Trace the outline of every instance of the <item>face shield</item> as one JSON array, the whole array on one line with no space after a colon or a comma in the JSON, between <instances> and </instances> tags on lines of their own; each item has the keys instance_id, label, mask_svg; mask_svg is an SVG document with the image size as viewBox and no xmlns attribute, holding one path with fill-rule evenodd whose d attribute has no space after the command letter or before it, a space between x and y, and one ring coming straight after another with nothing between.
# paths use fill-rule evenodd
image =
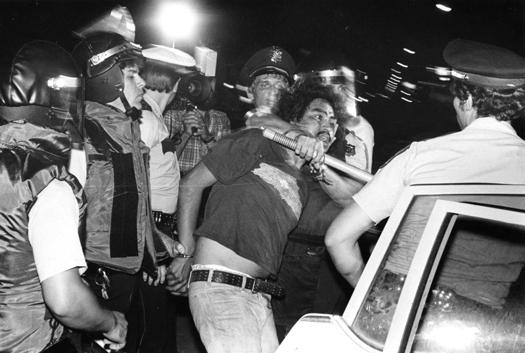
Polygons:
<instances>
[{"instance_id":1,"label":"face shield","mask_svg":"<svg viewBox=\"0 0 525 353\"><path fill-rule=\"evenodd\" d=\"M69 172L76 176L81 185L84 186L87 178L87 164L86 155L83 149L84 113L84 99L83 95L84 91L83 82L82 78L59 75L59 76L48 79L47 84L50 89L51 101L53 103L50 109L50 115L62 123L62 127L65 133L69 135L71 142L71 149L68 168Z\"/></svg>"},{"instance_id":2,"label":"face shield","mask_svg":"<svg viewBox=\"0 0 525 353\"><path fill-rule=\"evenodd\" d=\"M50 101L51 103L49 117L51 121L51 127L58 131L67 133L71 139L73 148L80 149L83 143L83 132L84 128L83 124L84 108L84 92L83 81L81 78L62 75L48 78L47 85L49 89Z\"/></svg>"},{"instance_id":3,"label":"face shield","mask_svg":"<svg viewBox=\"0 0 525 353\"><path fill-rule=\"evenodd\" d=\"M338 68L331 70L314 71L305 73L301 73L297 75L296 81L305 81L310 80L326 86L329 86L339 98L339 102L337 110L345 116L339 118L345 119L356 117L358 116L356 85L356 79L355 72L345 67L338 67Z\"/></svg>"}]
</instances>

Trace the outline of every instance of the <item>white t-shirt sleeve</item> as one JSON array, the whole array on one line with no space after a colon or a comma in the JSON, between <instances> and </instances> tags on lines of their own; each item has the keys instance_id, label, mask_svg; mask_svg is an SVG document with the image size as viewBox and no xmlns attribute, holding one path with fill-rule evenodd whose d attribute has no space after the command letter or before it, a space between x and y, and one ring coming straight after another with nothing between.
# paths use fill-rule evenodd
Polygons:
<instances>
[{"instance_id":1,"label":"white t-shirt sleeve","mask_svg":"<svg viewBox=\"0 0 525 353\"><path fill-rule=\"evenodd\" d=\"M70 186L64 181L60 181L55 179L44 189L40 193L29 213L28 234L29 240L33 250L33 254L40 282L60 273L73 268L79 268L79 272L84 272L86 265L78 233L79 219L79 210L77 201Z\"/></svg>"},{"instance_id":2,"label":"white t-shirt sleeve","mask_svg":"<svg viewBox=\"0 0 525 353\"><path fill-rule=\"evenodd\" d=\"M395 157L386 165L376 173L372 180L365 185L360 191L353 196L354 200L369 217L377 224L391 214L406 184L407 176L407 163L411 158L414 144L409 149L401 153Z\"/></svg>"}]
</instances>

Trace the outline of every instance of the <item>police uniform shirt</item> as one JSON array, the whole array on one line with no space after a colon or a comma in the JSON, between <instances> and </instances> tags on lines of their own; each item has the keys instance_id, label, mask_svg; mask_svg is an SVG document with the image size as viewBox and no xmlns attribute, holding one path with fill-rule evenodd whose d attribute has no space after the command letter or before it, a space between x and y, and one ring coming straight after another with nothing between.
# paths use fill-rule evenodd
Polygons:
<instances>
[{"instance_id":1,"label":"police uniform shirt","mask_svg":"<svg viewBox=\"0 0 525 353\"><path fill-rule=\"evenodd\" d=\"M360 115L354 119L358 122L352 126L344 127L348 132L345 138L346 142L345 149L345 159L346 163L367 171L371 173L372 163L372 156L374 144L374 130L368 121Z\"/></svg>"},{"instance_id":2,"label":"police uniform shirt","mask_svg":"<svg viewBox=\"0 0 525 353\"><path fill-rule=\"evenodd\" d=\"M377 223L390 215L405 186L419 184L464 183L484 183L525 184L525 141L518 137L514 129L507 123L498 121L493 118L478 118L462 131L421 142L413 142L408 149L391 160L385 167L381 169L367 185L352 198L372 220Z\"/></svg>"},{"instance_id":3,"label":"police uniform shirt","mask_svg":"<svg viewBox=\"0 0 525 353\"><path fill-rule=\"evenodd\" d=\"M36 267L40 282L60 273L78 267L81 274L87 267L84 257L78 233L79 219L79 212L78 203L69 184L55 179L40 192L37 199L29 213L28 236L33 252Z\"/></svg>"}]
</instances>

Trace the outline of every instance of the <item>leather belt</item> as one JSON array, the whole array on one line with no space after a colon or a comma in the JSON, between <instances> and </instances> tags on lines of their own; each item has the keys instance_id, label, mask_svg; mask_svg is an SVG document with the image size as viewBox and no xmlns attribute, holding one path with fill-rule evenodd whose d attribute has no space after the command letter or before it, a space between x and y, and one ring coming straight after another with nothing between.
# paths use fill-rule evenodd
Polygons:
<instances>
[{"instance_id":1,"label":"leather belt","mask_svg":"<svg viewBox=\"0 0 525 353\"><path fill-rule=\"evenodd\" d=\"M207 281L226 284L249 290L253 293L259 292L271 295L277 297L282 297L285 293L284 288L274 283L262 279L249 277L218 270L193 270L191 273L189 283L199 281Z\"/></svg>"}]
</instances>

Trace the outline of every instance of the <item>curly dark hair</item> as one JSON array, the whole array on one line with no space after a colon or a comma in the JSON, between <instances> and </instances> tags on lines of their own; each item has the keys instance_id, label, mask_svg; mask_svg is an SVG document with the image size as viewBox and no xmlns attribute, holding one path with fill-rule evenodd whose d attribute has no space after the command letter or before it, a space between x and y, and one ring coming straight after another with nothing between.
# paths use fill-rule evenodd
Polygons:
<instances>
[{"instance_id":1,"label":"curly dark hair","mask_svg":"<svg viewBox=\"0 0 525 353\"><path fill-rule=\"evenodd\" d=\"M278 115L284 120L290 122L296 122L300 121L310 103L315 99L323 99L329 102L334 110L336 117L341 116L337 110L340 105L339 102L339 98L333 91L331 87L322 85L314 82L298 82L290 90L283 94L279 102Z\"/></svg>"},{"instance_id":2,"label":"curly dark hair","mask_svg":"<svg viewBox=\"0 0 525 353\"><path fill-rule=\"evenodd\" d=\"M514 120L522 116L525 112L525 87L521 87L508 89L494 89L471 85L459 80L454 80L450 86L450 90L453 95L463 101L467 100L470 93L473 100L473 105L477 110L478 116L495 116L496 119L502 121L509 121Z\"/></svg>"}]
</instances>

